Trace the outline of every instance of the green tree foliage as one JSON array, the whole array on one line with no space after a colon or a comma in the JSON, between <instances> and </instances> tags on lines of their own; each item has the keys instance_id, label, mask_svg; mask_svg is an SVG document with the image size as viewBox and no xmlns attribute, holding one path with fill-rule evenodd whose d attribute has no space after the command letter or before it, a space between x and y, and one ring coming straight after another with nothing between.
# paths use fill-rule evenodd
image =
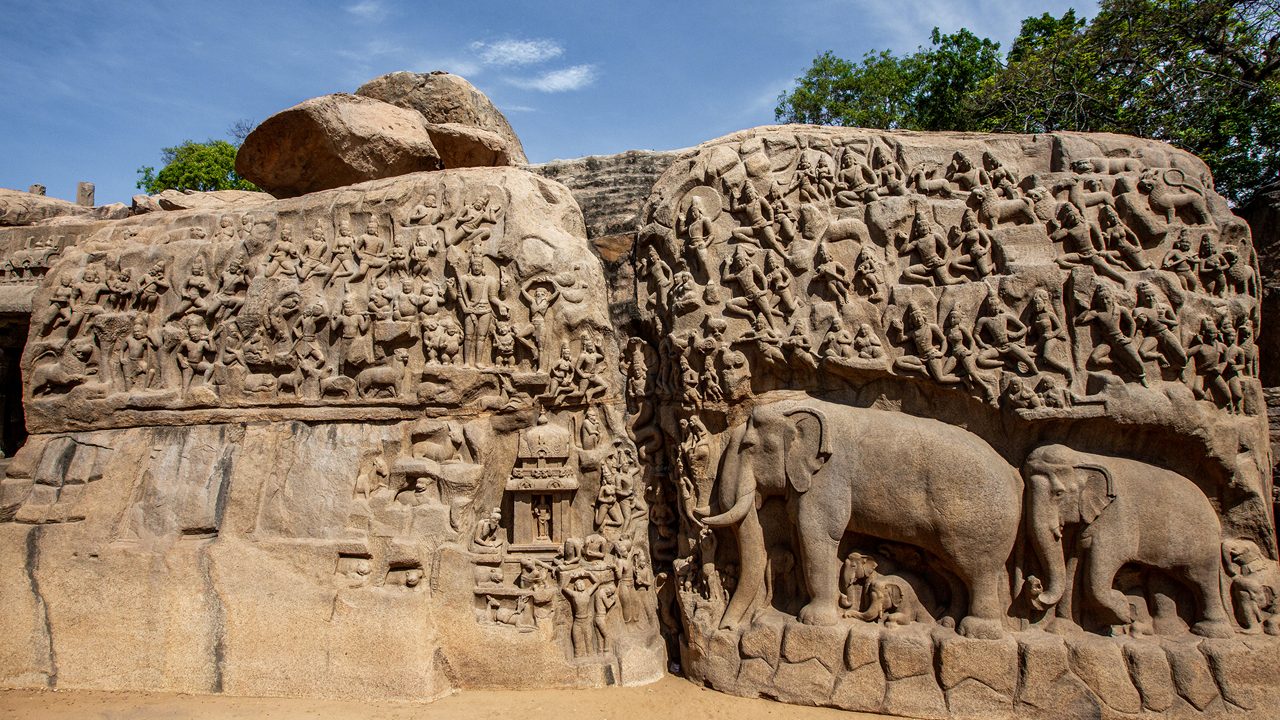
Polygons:
<instances>
[{"instance_id":1,"label":"green tree foliage","mask_svg":"<svg viewBox=\"0 0 1280 720\"><path fill-rule=\"evenodd\" d=\"M139 176L136 186L149 194L154 194L166 189L205 191L222 190L259 190L256 186L239 176L235 171L235 160L238 146L224 140L211 140L201 143L188 140L175 147L167 147L162 150L163 167L158 173L153 166L144 166L137 171Z\"/></svg>"},{"instance_id":2,"label":"green tree foliage","mask_svg":"<svg viewBox=\"0 0 1280 720\"><path fill-rule=\"evenodd\" d=\"M1166 141L1203 157L1213 171L1220 191L1238 202L1280 173L1280 0L1102 0L1098 14L1089 22L1070 11L1059 17L1048 14L1026 18L1008 53L1001 59L996 45L965 30L946 36L934 31L932 47L898 58L887 52L868 54L861 65L849 64L829 52L819 57L792 91L781 95L776 112L778 120L894 128L1044 132L1064 130L1119 132ZM895 70L902 79L896 87L869 81L887 70ZM886 86L893 97L880 97L867 90ZM824 94L824 88L841 89L840 94Z\"/></svg>"},{"instance_id":3,"label":"green tree foliage","mask_svg":"<svg viewBox=\"0 0 1280 720\"><path fill-rule=\"evenodd\" d=\"M935 27L930 48L921 47L915 54L897 57L886 51L867 53L857 65L828 52L819 55L794 89L781 95L775 113L779 120L803 123L924 130L957 129L970 124L968 96L986 77L1000 68L999 45L963 29L955 34L942 34Z\"/></svg>"}]
</instances>

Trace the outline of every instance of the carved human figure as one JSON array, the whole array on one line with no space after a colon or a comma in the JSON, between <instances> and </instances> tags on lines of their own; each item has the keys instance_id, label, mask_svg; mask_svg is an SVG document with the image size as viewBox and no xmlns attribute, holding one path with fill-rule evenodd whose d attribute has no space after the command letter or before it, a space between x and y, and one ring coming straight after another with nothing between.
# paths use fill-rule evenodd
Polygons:
<instances>
[{"instance_id":1,"label":"carved human figure","mask_svg":"<svg viewBox=\"0 0 1280 720\"><path fill-rule=\"evenodd\" d=\"M1227 407L1231 404L1232 394L1225 377L1227 347L1221 340L1217 326L1209 316L1202 318L1199 334L1188 349L1189 360L1193 363L1194 369L1198 382L1192 382L1192 390L1197 398L1211 401L1222 407Z\"/></svg>"},{"instance_id":2,"label":"carved human figure","mask_svg":"<svg viewBox=\"0 0 1280 720\"><path fill-rule=\"evenodd\" d=\"M981 393L988 402L995 404L998 399L997 383L995 378L980 368L985 367L989 368L1000 367L1003 363L1000 359L984 357L975 346L974 338L968 327L968 319L962 308L956 307L948 316L944 327L947 343L947 353L954 361L953 371L970 389Z\"/></svg>"},{"instance_id":3,"label":"carved human figure","mask_svg":"<svg viewBox=\"0 0 1280 720\"><path fill-rule=\"evenodd\" d=\"M483 254L474 251L470 257L468 271L460 280L459 302L464 318L464 363L471 366L488 365L490 361L488 343L490 335L494 309L499 300L497 279L485 273Z\"/></svg>"},{"instance_id":4,"label":"carved human figure","mask_svg":"<svg viewBox=\"0 0 1280 720\"><path fill-rule=\"evenodd\" d=\"M861 294L865 295L870 302L877 303L886 299L885 282L882 277L882 267L870 245L863 245L856 258L853 274L853 285L855 290Z\"/></svg>"},{"instance_id":5,"label":"carved human figure","mask_svg":"<svg viewBox=\"0 0 1280 720\"><path fill-rule=\"evenodd\" d=\"M217 349L209 342L207 330L199 316L189 316L186 321L186 337L180 343L177 359L181 373L183 394L188 394L194 378L198 372L203 382L207 386L214 369L214 364L208 359Z\"/></svg>"},{"instance_id":6,"label":"carved human figure","mask_svg":"<svg viewBox=\"0 0 1280 720\"><path fill-rule=\"evenodd\" d=\"M477 521L473 533L473 544L478 552L495 552L506 544L505 533L501 525L502 517L500 508L494 507L489 514Z\"/></svg>"},{"instance_id":7,"label":"carved human figure","mask_svg":"<svg viewBox=\"0 0 1280 720\"><path fill-rule=\"evenodd\" d=\"M806 314L800 314L791 329L789 335L783 340L783 347L791 358L812 370L816 370L818 366L817 359L813 352L813 344L809 335L810 329Z\"/></svg>"},{"instance_id":8,"label":"carved human figure","mask_svg":"<svg viewBox=\"0 0 1280 720\"><path fill-rule=\"evenodd\" d=\"M106 283L108 292L106 297L108 309L120 311L130 306L133 302L136 291L132 276L132 271L129 267L118 268L117 273L108 273Z\"/></svg>"},{"instance_id":9,"label":"carved human figure","mask_svg":"<svg viewBox=\"0 0 1280 720\"><path fill-rule=\"evenodd\" d=\"M854 338L853 349L859 359L868 360L882 360L886 355L881 339L869 324L861 323Z\"/></svg>"},{"instance_id":10,"label":"carved human figure","mask_svg":"<svg viewBox=\"0 0 1280 720\"><path fill-rule=\"evenodd\" d=\"M278 277L299 278L299 267L298 260L300 252L294 241L291 227L286 225L280 228L278 237L272 245L268 254L268 262L263 272L264 277L273 278Z\"/></svg>"},{"instance_id":11,"label":"carved human figure","mask_svg":"<svg viewBox=\"0 0 1280 720\"><path fill-rule=\"evenodd\" d=\"M746 246L738 245L731 256L725 262L721 273L722 281L726 284L736 284L740 290L739 294L726 300L725 313L750 318L757 314L763 315L770 326L774 325L774 318L781 314L772 306L765 276L748 253Z\"/></svg>"},{"instance_id":12,"label":"carved human figure","mask_svg":"<svg viewBox=\"0 0 1280 720\"><path fill-rule=\"evenodd\" d=\"M192 264L189 275L181 291L181 301L175 310L169 315L170 319L181 317L191 311L203 313L207 307L206 299L212 291L212 284L207 275L204 259L202 255L197 255Z\"/></svg>"},{"instance_id":13,"label":"carved human figure","mask_svg":"<svg viewBox=\"0 0 1280 720\"><path fill-rule=\"evenodd\" d=\"M1118 257L1114 252L1105 250L1100 229L1094 224L1086 220L1075 206L1065 202L1059 207L1059 227L1050 234L1051 241L1055 243L1062 242L1064 252L1055 260L1059 266L1068 269L1077 266L1092 267L1095 271L1124 285L1125 278L1114 265L1119 262Z\"/></svg>"},{"instance_id":14,"label":"carved human figure","mask_svg":"<svg viewBox=\"0 0 1280 720\"><path fill-rule=\"evenodd\" d=\"M907 307L904 318L894 320L890 327L899 334L907 346L905 354L894 361L894 368L906 372L926 374L937 382L944 384L958 384L962 380L946 370L945 363L947 344L945 334L937 324L930 322L923 309L914 303Z\"/></svg>"},{"instance_id":15,"label":"carved human figure","mask_svg":"<svg viewBox=\"0 0 1280 720\"><path fill-rule=\"evenodd\" d=\"M473 200L471 204L464 208L454 220L458 233L451 245L467 244L473 247L478 247L489 240L498 221L500 208L492 204L492 199L487 191Z\"/></svg>"},{"instance_id":16,"label":"carved human figure","mask_svg":"<svg viewBox=\"0 0 1280 720\"><path fill-rule=\"evenodd\" d=\"M572 618L570 636L575 657L583 657L597 654L594 628L595 610L593 596L597 589L597 585L590 573L580 569L569 576L568 582L563 591L570 605Z\"/></svg>"},{"instance_id":17,"label":"carved human figure","mask_svg":"<svg viewBox=\"0 0 1280 720\"><path fill-rule=\"evenodd\" d=\"M679 231L685 239L685 249L695 261L696 266L702 273L706 274L710 272L710 263L708 257L708 247L713 237L713 224L705 208L703 199L697 195L691 195L689 206L681 220Z\"/></svg>"},{"instance_id":18,"label":"carved human figure","mask_svg":"<svg viewBox=\"0 0 1280 720\"><path fill-rule=\"evenodd\" d=\"M331 355L337 374L344 374L347 362L367 358L368 352L362 347L368 343L367 335L370 327L369 312L359 312L355 298L348 296L342 300L340 311L330 318L330 326L336 339Z\"/></svg>"},{"instance_id":19,"label":"carved human figure","mask_svg":"<svg viewBox=\"0 0 1280 720\"><path fill-rule=\"evenodd\" d=\"M766 256L764 273L768 289L778 300L778 307L784 314L784 318L793 314L799 306L794 290L795 278L787 267L781 255L774 251L769 251Z\"/></svg>"},{"instance_id":20,"label":"carved human figure","mask_svg":"<svg viewBox=\"0 0 1280 720\"><path fill-rule=\"evenodd\" d=\"M1113 207L1109 205L1103 205L1099 211L1099 227L1102 234L1102 244L1105 249L1124 261L1130 270L1138 271L1150 269L1152 265L1146 257L1136 234L1125 225Z\"/></svg>"},{"instance_id":21,"label":"carved human figure","mask_svg":"<svg viewBox=\"0 0 1280 720\"><path fill-rule=\"evenodd\" d=\"M1179 279L1182 289L1188 291L1196 291L1199 287L1199 281L1196 258L1193 256L1189 228L1183 227L1177 238L1162 260L1161 269L1175 274Z\"/></svg>"},{"instance_id":22,"label":"carved human figure","mask_svg":"<svg viewBox=\"0 0 1280 720\"><path fill-rule=\"evenodd\" d=\"M236 240L237 236L237 232L234 221L230 215L222 215L219 220L219 227L215 232L213 238L214 242L232 242Z\"/></svg>"},{"instance_id":23,"label":"carved human figure","mask_svg":"<svg viewBox=\"0 0 1280 720\"><path fill-rule=\"evenodd\" d=\"M121 373L127 391L145 390L151 387L156 380L158 371L156 353L156 344L149 334L145 316L139 315L132 320L129 334L120 339L117 349Z\"/></svg>"},{"instance_id":24,"label":"carved human figure","mask_svg":"<svg viewBox=\"0 0 1280 720\"><path fill-rule=\"evenodd\" d=\"M1238 344L1236 327L1231 323L1229 318L1223 318L1220 328L1221 337L1226 349L1223 355L1223 378L1226 382L1229 391L1228 410L1233 413L1244 413L1245 356L1244 351Z\"/></svg>"},{"instance_id":25,"label":"carved human figure","mask_svg":"<svg viewBox=\"0 0 1280 720\"><path fill-rule=\"evenodd\" d=\"M170 284L167 278L165 259L158 259L139 281L137 307L142 312L152 312L157 308L160 298L170 289Z\"/></svg>"},{"instance_id":26,"label":"carved human figure","mask_svg":"<svg viewBox=\"0 0 1280 720\"><path fill-rule=\"evenodd\" d=\"M949 244L951 248L960 250L961 254L950 261L949 269L953 275L961 275L971 274L979 280L992 274L994 270L992 258L995 241L992 233L979 225L976 214L967 208L962 215L959 225L949 233Z\"/></svg>"},{"instance_id":27,"label":"carved human figure","mask_svg":"<svg viewBox=\"0 0 1280 720\"><path fill-rule=\"evenodd\" d=\"M782 345L783 339L780 333L767 323L762 315L757 314L751 317L752 329L739 336L738 342L753 342L757 351L766 362L781 367L786 365L786 358L782 351Z\"/></svg>"},{"instance_id":28,"label":"carved human figure","mask_svg":"<svg viewBox=\"0 0 1280 720\"><path fill-rule=\"evenodd\" d=\"M840 207L853 207L860 203L873 202L879 199L877 175L861 156L851 148L847 148L840 154L839 169L836 175L836 190L835 197L836 205Z\"/></svg>"},{"instance_id":29,"label":"carved human figure","mask_svg":"<svg viewBox=\"0 0 1280 720\"><path fill-rule=\"evenodd\" d=\"M649 244L646 249L646 255L639 261L637 270L640 277L645 277L651 288L648 292L648 299L652 302L657 313L661 316L667 313L669 306L669 298L674 279L670 266L661 257L655 244Z\"/></svg>"},{"instance_id":30,"label":"carved human figure","mask_svg":"<svg viewBox=\"0 0 1280 720\"><path fill-rule=\"evenodd\" d=\"M541 357L543 350L546 346L546 318L550 309L556 302L560 295L558 287L553 283L531 281L521 288L521 296L529 307L529 318L533 331L533 336L537 349L536 356Z\"/></svg>"},{"instance_id":31,"label":"carved human figure","mask_svg":"<svg viewBox=\"0 0 1280 720\"><path fill-rule=\"evenodd\" d=\"M822 244L818 248L815 258L815 280L824 284L841 306L848 304L852 282L852 275L846 267L831 256L826 245Z\"/></svg>"},{"instance_id":32,"label":"carved human figure","mask_svg":"<svg viewBox=\"0 0 1280 720\"><path fill-rule=\"evenodd\" d=\"M1145 280L1137 284L1137 306L1133 312L1138 331L1143 335L1139 349L1140 356L1145 360L1156 360L1163 367L1181 368L1187 363L1187 355L1179 337L1179 320L1177 314L1168 304L1161 301L1153 285Z\"/></svg>"},{"instance_id":33,"label":"carved human figure","mask_svg":"<svg viewBox=\"0 0 1280 720\"><path fill-rule=\"evenodd\" d=\"M730 211L743 215L746 223L731 230L731 239L738 240L766 250L772 249L782 253L786 253L786 248L778 239L774 231L773 209L770 203L762 197L751 180L744 182L740 196L731 196ZM711 271L707 266L706 271Z\"/></svg>"},{"instance_id":34,"label":"carved human figure","mask_svg":"<svg viewBox=\"0 0 1280 720\"><path fill-rule=\"evenodd\" d=\"M623 524L624 520L618 496L619 490L610 474L603 472L595 503L594 527L599 533L610 527L619 527Z\"/></svg>"},{"instance_id":35,"label":"carved human figure","mask_svg":"<svg viewBox=\"0 0 1280 720\"><path fill-rule=\"evenodd\" d=\"M595 339L589 332L584 332L581 338L581 347L575 367L575 374L579 381L578 394L586 404L604 395L608 390L608 382L604 374L604 354L597 346Z\"/></svg>"},{"instance_id":36,"label":"carved human figure","mask_svg":"<svg viewBox=\"0 0 1280 720\"><path fill-rule=\"evenodd\" d=\"M329 257L330 279L333 282L350 279L354 277L359 269L356 258L356 241L352 231L349 219L344 218L339 223L338 232L334 239L331 253Z\"/></svg>"},{"instance_id":37,"label":"carved human figure","mask_svg":"<svg viewBox=\"0 0 1280 720\"><path fill-rule=\"evenodd\" d=\"M1116 362L1146 387L1148 383L1143 361L1133 340L1137 325L1132 313L1126 308L1116 303L1110 291L1100 283L1095 286L1090 309L1084 311L1075 318L1076 325L1097 325L1101 338L1089 356L1088 362L1105 368Z\"/></svg>"},{"instance_id":38,"label":"carved human figure","mask_svg":"<svg viewBox=\"0 0 1280 720\"><path fill-rule=\"evenodd\" d=\"M856 357L854 349L854 336L845 326L840 317L836 316L827 330L821 350L823 357L840 360L850 360Z\"/></svg>"},{"instance_id":39,"label":"carved human figure","mask_svg":"<svg viewBox=\"0 0 1280 720\"><path fill-rule=\"evenodd\" d=\"M948 275L947 244L927 212L922 208L916 208L909 237L897 236L898 251L902 256L915 252L921 261L908 266L902 273L901 278L906 281L928 284L949 285L962 282Z\"/></svg>"},{"instance_id":40,"label":"carved human figure","mask_svg":"<svg viewBox=\"0 0 1280 720\"><path fill-rule=\"evenodd\" d=\"M1227 271L1230 265L1226 257L1218 250L1212 234L1204 233L1201 239L1199 249L1195 262L1200 283L1205 292L1218 297L1226 296L1227 286Z\"/></svg>"},{"instance_id":41,"label":"carved human figure","mask_svg":"<svg viewBox=\"0 0 1280 720\"><path fill-rule=\"evenodd\" d=\"M1005 304L998 291L994 287L990 287L983 307L983 316L976 321L974 334L978 345L981 349L981 360L1000 362L1012 370L1019 371L1020 365L1024 373L1035 373L1035 363L1023 342L1029 330Z\"/></svg>"},{"instance_id":42,"label":"carved human figure","mask_svg":"<svg viewBox=\"0 0 1280 720\"><path fill-rule=\"evenodd\" d=\"M576 390L574 381L575 377L575 368L569 344L565 342L561 346L559 358L549 372L550 379L546 395L554 402L562 401L573 395Z\"/></svg>"},{"instance_id":43,"label":"carved human figure","mask_svg":"<svg viewBox=\"0 0 1280 720\"><path fill-rule=\"evenodd\" d=\"M1066 375L1069 383L1074 381L1074 368L1071 362L1070 347L1065 327L1058 315L1048 289L1036 288L1031 297L1032 311L1031 325L1028 329L1028 339L1033 340L1037 356L1041 364L1060 371Z\"/></svg>"}]
</instances>

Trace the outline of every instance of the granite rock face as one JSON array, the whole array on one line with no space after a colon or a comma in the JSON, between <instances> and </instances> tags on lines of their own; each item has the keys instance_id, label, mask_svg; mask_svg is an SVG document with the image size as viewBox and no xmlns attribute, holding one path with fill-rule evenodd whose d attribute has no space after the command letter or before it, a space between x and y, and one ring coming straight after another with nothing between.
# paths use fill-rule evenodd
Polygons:
<instances>
[{"instance_id":1,"label":"granite rock face","mask_svg":"<svg viewBox=\"0 0 1280 720\"><path fill-rule=\"evenodd\" d=\"M246 209L253 206L272 202L275 198L266 193L240 190L225 190L201 192L197 191L168 189L154 195L135 195L132 199L132 214L151 212L199 209L212 210L222 209L227 210Z\"/></svg>"},{"instance_id":2,"label":"granite rock face","mask_svg":"<svg viewBox=\"0 0 1280 720\"><path fill-rule=\"evenodd\" d=\"M1254 717L1280 700L1280 598L1268 428L1257 338L1265 283L1248 226L1230 213L1201 161L1167 146L1120 136L933 134L790 126L748 129L687 150L399 175L273 201L199 202L119 220L76 219L0 229L0 309L30 319L20 364L28 437L0 479L0 685L419 699L466 687L595 686L650 681L674 660L691 679L723 692L915 718ZM465 92L434 108L421 95L451 76L394 74L372 84L396 89L446 165L451 149L431 128L457 122L475 161L502 163L499 130L455 114L481 105Z\"/></svg>"},{"instance_id":3,"label":"granite rock face","mask_svg":"<svg viewBox=\"0 0 1280 720\"><path fill-rule=\"evenodd\" d=\"M641 338L634 340L630 376L655 410L632 427L660 491L653 504L656 566L673 568L660 610L681 627L683 667L693 678L728 692L915 717L1051 717L1137 714L1146 708L1180 717L1244 713L1280 693L1280 678L1260 668L1279 649L1275 549L1269 443L1257 359L1259 297L1249 229L1213 191L1203 162L1159 144L1119 136L922 134L790 126L742 131L682 153L655 184L641 214L634 255ZM1249 687L1244 705L1225 699L1234 681ZM1232 670L1216 660L1218 651L1248 661Z\"/></svg>"},{"instance_id":4,"label":"granite rock face","mask_svg":"<svg viewBox=\"0 0 1280 720\"><path fill-rule=\"evenodd\" d=\"M72 202L40 194L0 188L0 227L29 226L40 224L56 224L63 221L78 222L94 219L119 219L129 215L128 208L118 203L95 207L88 207Z\"/></svg>"},{"instance_id":5,"label":"granite rock face","mask_svg":"<svg viewBox=\"0 0 1280 720\"><path fill-rule=\"evenodd\" d=\"M524 165L527 161L521 142L505 117L487 97L462 77L441 71L427 73L395 72L375 78L358 88L355 94L375 99L418 112L428 123L447 126L452 125L475 128L495 135L501 142L501 156L505 161L492 164Z\"/></svg>"},{"instance_id":6,"label":"granite rock face","mask_svg":"<svg viewBox=\"0 0 1280 720\"><path fill-rule=\"evenodd\" d=\"M422 120L416 113L371 99L347 94L334 94L311 99L271 116L247 136L236 157L236 172L274 196L285 198L370 180L441 168L440 158Z\"/></svg>"},{"instance_id":7,"label":"granite rock face","mask_svg":"<svg viewBox=\"0 0 1280 720\"><path fill-rule=\"evenodd\" d=\"M626 427L620 342L608 319L601 266L587 247L580 211L565 187L511 168L416 173L231 211L172 210L99 225L60 253L40 279L24 365L31 436L8 465L0 492L0 531L7 537L0 601L5 607L0 673L4 685L316 696L430 698L459 687L589 686L648 682L665 669L648 561L647 496Z\"/></svg>"}]
</instances>

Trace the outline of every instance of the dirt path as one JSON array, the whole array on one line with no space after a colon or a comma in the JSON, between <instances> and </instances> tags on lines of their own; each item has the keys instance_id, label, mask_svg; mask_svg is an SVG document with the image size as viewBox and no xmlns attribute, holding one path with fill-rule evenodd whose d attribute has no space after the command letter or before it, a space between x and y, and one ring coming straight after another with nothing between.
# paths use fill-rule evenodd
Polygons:
<instances>
[{"instance_id":1,"label":"dirt path","mask_svg":"<svg viewBox=\"0 0 1280 720\"><path fill-rule=\"evenodd\" d=\"M864 720L880 717L828 709L790 706L770 701L739 698L705 689L679 678L669 677L646 687L591 690L465 691L430 704L229 697L117 692L0 690L0 720L34 719L69 720L183 720L190 717L205 720L441 720L461 718L468 720L649 720Z\"/></svg>"}]
</instances>

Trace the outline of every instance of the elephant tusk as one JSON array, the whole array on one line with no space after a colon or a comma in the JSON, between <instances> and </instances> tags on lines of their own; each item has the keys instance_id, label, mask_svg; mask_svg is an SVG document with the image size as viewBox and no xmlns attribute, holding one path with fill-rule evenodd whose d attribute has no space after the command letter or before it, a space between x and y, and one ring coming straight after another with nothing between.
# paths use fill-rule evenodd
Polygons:
<instances>
[{"instance_id":1,"label":"elephant tusk","mask_svg":"<svg viewBox=\"0 0 1280 720\"><path fill-rule=\"evenodd\" d=\"M1064 533L1064 529L1062 525L1060 525L1053 529L1053 535L1055 540L1060 541L1062 540Z\"/></svg>"}]
</instances>

